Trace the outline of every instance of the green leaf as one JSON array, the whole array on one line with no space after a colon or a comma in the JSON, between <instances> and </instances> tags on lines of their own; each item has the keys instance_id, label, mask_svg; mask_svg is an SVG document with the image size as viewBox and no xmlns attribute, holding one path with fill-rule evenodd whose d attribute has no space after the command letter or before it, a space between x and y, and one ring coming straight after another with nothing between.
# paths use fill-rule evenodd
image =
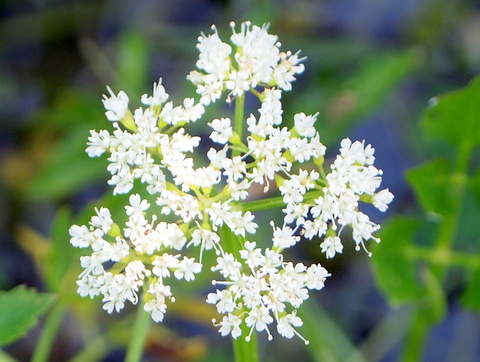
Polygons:
<instances>
[{"instance_id":1,"label":"green leaf","mask_svg":"<svg viewBox=\"0 0 480 362\"><path fill-rule=\"evenodd\" d=\"M480 168L479 168L474 176L469 179L469 186L470 186L473 193L473 195L478 205L480 205Z\"/></svg>"},{"instance_id":2,"label":"green leaf","mask_svg":"<svg viewBox=\"0 0 480 362\"><path fill-rule=\"evenodd\" d=\"M480 267L478 267L471 271L466 289L462 297L462 302L465 307L480 312Z\"/></svg>"},{"instance_id":3,"label":"green leaf","mask_svg":"<svg viewBox=\"0 0 480 362\"><path fill-rule=\"evenodd\" d=\"M403 79L415 69L418 67L421 57L417 49L412 49L394 53L384 53L376 54L363 62L357 74L346 83L345 87L357 100L352 110L345 116L359 118L367 114L377 107L392 91L398 84Z\"/></svg>"},{"instance_id":4,"label":"green leaf","mask_svg":"<svg viewBox=\"0 0 480 362\"><path fill-rule=\"evenodd\" d=\"M4 346L24 336L29 329L36 325L38 319L54 301L55 296L52 294L38 293L32 289L28 289L24 286L19 286L9 291L0 293L0 346Z\"/></svg>"},{"instance_id":5,"label":"green leaf","mask_svg":"<svg viewBox=\"0 0 480 362\"><path fill-rule=\"evenodd\" d=\"M447 311L447 302L445 292L439 278L432 272L431 268L427 266L423 266L421 270L422 285L425 287L424 290L425 294L421 302L420 307L425 317L430 323L434 324L439 322L444 319Z\"/></svg>"},{"instance_id":6,"label":"green leaf","mask_svg":"<svg viewBox=\"0 0 480 362\"><path fill-rule=\"evenodd\" d=\"M412 306L410 305L400 308L392 309L389 313L383 316L381 320L374 325L366 337L366 338L361 341L360 350L367 361L379 361L386 360L389 353L395 348L401 344L410 328L412 313Z\"/></svg>"},{"instance_id":7,"label":"green leaf","mask_svg":"<svg viewBox=\"0 0 480 362\"><path fill-rule=\"evenodd\" d=\"M475 78L465 88L436 97L432 100L432 104L426 111L421 122L427 135L434 138L439 138L455 145L459 145L465 143L472 145L480 145L480 76Z\"/></svg>"},{"instance_id":8,"label":"green leaf","mask_svg":"<svg viewBox=\"0 0 480 362\"><path fill-rule=\"evenodd\" d=\"M117 56L118 63L116 67L118 74L118 84L114 85L120 89L112 89L116 93L122 88L128 95L140 95L144 93L145 89L145 85L150 83L148 78L149 70L150 48L147 40L142 33L134 31L128 31L123 34L119 40L119 48Z\"/></svg>"},{"instance_id":9,"label":"green leaf","mask_svg":"<svg viewBox=\"0 0 480 362\"><path fill-rule=\"evenodd\" d=\"M325 93L325 85L315 86L299 97L298 101L307 112L315 105L313 113L319 110L321 115L317 124L318 129L327 129L330 131L322 133L322 142L328 145L341 138L354 123L381 107L383 103L395 90L402 81L418 68L422 58L417 49L411 49L400 52L375 52L360 63L355 73L338 86L338 78L335 79L334 94L321 96L319 94ZM325 103L321 105L322 99L328 99Z\"/></svg>"},{"instance_id":10,"label":"green leaf","mask_svg":"<svg viewBox=\"0 0 480 362\"><path fill-rule=\"evenodd\" d=\"M89 158L84 151L89 133L85 126L77 126L71 128L65 138L56 145L52 151L50 156L42 167L38 175L28 184L26 192L29 198L34 199L56 199L64 197L82 188L85 184L102 178L106 178L106 166L107 162L102 158Z\"/></svg>"},{"instance_id":11,"label":"green leaf","mask_svg":"<svg viewBox=\"0 0 480 362\"><path fill-rule=\"evenodd\" d=\"M76 250L69 242L70 237L68 231L71 224L71 213L65 209L61 209L57 214L54 221L51 233L52 237L49 250L44 267L46 280L50 290L57 292L66 291L61 289L61 284L64 279L68 269L70 268ZM75 286L74 282L72 280L72 286Z\"/></svg>"},{"instance_id":12,"label":"green leaf","mask_svg":"<svg viewBox=\"0 0 480 362\"><path fill-rule=\"evenodd\" d=\"M444 215L451 211L452 207L451 189L451 180L450 176L451 170L450 166L447 160L442 159L438 159L418 166L408 171L406 177L413 188L417 198L425 211Z\"/></svg>"},{"instance_id":13,"label":"green leaf","mask_svg":"<svg viewBox=\"0 0 480 362\"><path fill-rule=\"evenodd\" d=\"M313 360L319 362L338 361L365 362L365 360L360 352L355 347L348 337L322 307L314 298L311 298L300 307L297 314L302 318L304 325L298 330L310 342L306 348L311 355Z\"/></svg>"},{"instance_id":14,"label":"green leaf","mask_svg":"<svg viewBox=\"0 0 480 362\"><path fill-rule=\"evenodd\" d=\"M59 130L68 129L74 126L87 125L93 128L101 124L106 124L106 120L102 106L101 97L100 93L96 94L92 94L84 92L71 88L66 88L54 99L54 103L47 109L39 113L37 121L42 130L46 130L52 132L58 132Z\"/></svg>"},{"instance_id":15,"label":"green leaf","mask_svg":"<svg viewBox=\"0 0 480 362\"><path fill-rule=\"evenodd\" d=\"M372 258L374 274L380 289L384 292L392 304L399 304L415 300L420 293L420 289L417 277L417 266L415 261L410 258L410 246L413 242L414 236L422 223L418 220L411 218L397 216L384 225L380 234L381 242L375 248Z\"/></svg>"},{"instance_id":16,"label":"green leaf","mask_svg":"<svg viewBox=\"0 0 480 362\"><path fill-rule=\"evenodd\" d=\"M18 361L9 355L5 352L1 350L0 351L0 361L3 362L18 362Z\"/></svg>"}]
</instances>

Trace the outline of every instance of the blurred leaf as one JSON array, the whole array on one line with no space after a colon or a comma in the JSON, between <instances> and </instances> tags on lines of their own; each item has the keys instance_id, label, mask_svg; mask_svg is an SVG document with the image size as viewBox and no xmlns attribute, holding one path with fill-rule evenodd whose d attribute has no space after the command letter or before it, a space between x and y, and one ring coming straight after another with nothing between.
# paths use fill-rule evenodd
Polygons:
<instances>
[{"instance_id":1,"label":"blurred leaf","mask_svg":"<svg viewBox=\"0 0 480 362\"><path fill-rule=\"evenodd\" d=\"M34 229L28 226L24 225L20 225L16 230L16 234L15 235L17 243L19 244L24 252L28 254L31 259L35 262L36 266L40 265L41 261L45 258L49 250L49 242L44 236Z\"/></svg>"},{"instance_id":2,"label":"blurred leaf","mask_svg":"<svg viewBox=\"0 0 480 362\"><path fill-rule=\"evenodd\" d=\"M86 126L79 125L70 128L65 138L57 144L51 152L51 156L45 163L38 174L27 187L27 197L34 199L57 199L68 195L82 188L88 183L99 179L106 174L106 161L101 158L89 158L84 152L89 133Z\"/></svg>"},{"instance_id":3,"label":"blurred leaf","mask_svg":"<svg viewBox=\"0 0 480 362\"><path fill-rule=\"evenodd\" d=\"M128 31L123 34L119 40L119 49L116 58L118 62L116 64L118 79L118 83L114 86L120 89L112 89L116 93L122 88L127 94L139 96L144 93L146 84L150 84L149 76L149 66L150 52L149 45L145 36L141 33L134 31Z\"/></svg>"},{"instance_id":4,"label":"blurred leaf","mask_svg":"<svg viewBox=\"0 0 480 362\"><path fill-rule=\"evenodd\" d=\"M342 138L351 126L383 106L383 102L395 91L401 81L405 79L417 69L424 58L417 48L404 51L392 52L371 51L371 56L359 63L355 60L356 69L352 75L342 81L343 74L338 74L329 82L321 79L304 91L304 92L287 96L293 98L294 109L302 109L307 113L321 112L317 123L317 129L322 130L328 129L328 132L321 132L322 142L328 146ZM361 52L357 51L356 58L364 59L366 49ZM289 113L285 113L285 120L289 117ZM338 66L338 58L333 66Z\"/></svg>"},{"instance_id":5,"label":"blurred leaf","mask_svg":"<svg viewBox=\"0 0 480 362\"><path fill-rule=\"evenodd\" d=\"M432 324L437 323L445 317L447 310L447 302L445 293L441 282L429 266L424 266L421 270L421 275L423 284L425 287L425 295L421 302L421 307L424 315Z\"/></svg>"},{"instance_id":6,"label":"blurred leaf","mask_svg":"<svg viewBox=\"0 0 480 362\"><path fill-rule=\"evenodd\" d=\"M470 272L470 277L465 291L462 297L462 302L465 307L472 309L480 313L480 267L477 267Z\"/></svg>"},{"instance_id":7,"label":"blurred leaf","mask_svg":"<svg viewBox=\"0 0 480 362\"><path fill-rule=\"evenodd\" d=\"M409 248L413 241L414 235L421 224L421 221L411 218L397 216L382 226L382 230L380 235L382 242L376 246L372 258L374 273L378 284L380 288L387 296L390 302L394 304L399 304L415 300L419 294L419 287L417 277L417 264L409 258Z\"/></svg>"},{"instance_id":8,"label":"blurred leaf","mask_svg":"<svg viewBox=\"0 0 480 362\"><path fill-rule=\"evenodd\" d=\"M455 145L468 144L471 146L480 145L480 76L475 78L465 88L434 98L431 105L426 111L422 120L426 134L432 137L441 139Z\"/></svg>"},{"instance_id":9,"label":"blurred leaf","mask_svg":"<svg viewBox=\"0 0 480 362\"><path fill-rule=\"evenodd\" d=\"M392 91L398 83L414 70L418 67L421 54L418 49L413 49L396 53L376 54L362 63L356 74L343 85L343 91L339 93L330 105L329 110L329 115L335 119L358 119L363 117L378 107Z\"/></svg>"},{"instance_id":10,"label":"blurred leaf","mask_svg":"<svg viewBox=\"0 0 480 362\"><path fill-rule=\"evenodd\" d=\"M393 309L387 314L377 323L373 327L366 338L361 343L361 351L362 353L368 361L382 361L387 359L388 353L401 343L407 333L411 319L412 313L412 306L408 306L403 308Z\"/></svg>"},{"instance_id":11,"label":"blurred leaf","mask_svg":"<svg viewBox=\"0 0 480 362\"><path fill-rule=\"evenodd\" d=\"M97 94L93 95L70 88L61 91L56 98L52 106L40 114L39 122L43 128L53 128L57 130L61 128L69 128L73 126L84 125L89 125L93 127L101 122L107 123L106 119L103 115L103 111L101 99L101 95Z\"/></svg>"},{"instance_id":12,"label":"blurred leaf","mask_svg":"<svg viewBox=\"0 0 480 362\"><path fill-rule=\"evenodd\" d=\"M18 362L18 361L9 355L5 352L0 349L0 361L3 362Z\"/></svg>"},{"instance_id":13,"label":"blurred leaf","mask_svg":"<svg viewBox=\"0 0 480 362\"><path fill-rule=\"evenodd\" d=\"M55 296L51 294L37 293L32 289L28 289L23 286L19 286L9 291L0 293L0 346L6 345L24 336L28 330L37 324L37 318L43 314L53 301Z\"/></svg>"},{"instance_id":14,"label":"blurred leaf","mask_svg":"<svg viewBox=\"0 0 480 362\"><path fill-rule=\"evenodd\" d=\"M58 210L58 212L53 223L51 235L51 241L49 251L44 261L44 270L46 281L49 286L50 290L57 292L61 292L60 288L62 283L73 260L73 255L75 255L75 249L69 242L70 237L68 231L71 224L71 217L70 212L65 209Z\"/></svg>"},{"instance_id":15,"label":"blurred leaf","mask_svg":"<svg viewBox=\"0 0 480 362\"><path fill-rule=\"evenodd\" d=\"M312 356L314 361L323 362L349 361L354 362L364 362L365 360L346 335L331 318L323 308L314 298L310 298L298 311L298 314L302 319L304 323L300 331L309 341L307 349Z\"/></svg>"},{"instance_id":16,"label":"blurred leaf","mask_svg":"<svg viewBox=\"0 0 480 362\"><path fill-rule=\"evenodd\" d=\"M470 182L470 186L473 193L473 195L478 205L480 205L480 168L479 168L474 176L471 177L469 181Z\"/></svg>"},{"instance_id":17,"label":"blurred leaf","mask_svg":"<svg viewBox=\"0 0 480 362\"><path fill-rule=\"evenodd\" d=\"M418 166L407 171L406 177L413 188L417 198L420 202L424 210L428 212L432 212L443 215L447 214L452 208L452 199L450 195L452 189L450 179L451 168L447 160L442 159L438 159Z\"/></svg>"}]
</instances>

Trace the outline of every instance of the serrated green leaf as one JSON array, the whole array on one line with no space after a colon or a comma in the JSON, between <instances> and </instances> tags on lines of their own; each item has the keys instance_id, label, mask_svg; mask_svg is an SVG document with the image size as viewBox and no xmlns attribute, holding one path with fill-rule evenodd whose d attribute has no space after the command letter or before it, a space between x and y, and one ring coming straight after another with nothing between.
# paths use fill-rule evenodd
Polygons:
<instances>
[{"instance_id":1,"label":"serrated green leaf","mask_svg":"<svg viewBox=\"0 0 480 362\"><path fill-rule=\"evenodd\" d=\"M55 296L51 294L42 293L38 293L32 289L28 289L24 286L19 286L9 291L0 293L0 346L4 346L24 336L29 329L36 325L38 318L44 313L54 300Z\"/></svg>"},{"instance_id":2,"label":"serrated green leaf","mask_svg":"<svg viewBox=\"0 0 480 362\"><path fill-rule=\"evenodd\" d=\"M443 159L438 159L418 166L408 171L406 177L409 182L412 186L417 197L424 210L428 212L432 212L443 215L447 214L452 208L451 187L450 176L451 170L448 161Z\"/></svg>"},{"instance_id":3,"label":"serrated green leaf","mask_svg":"<svg viewBox=\"0 0 480 362\"><path fill-rule=\"evenodd\" d=\"M432 104L426 111L421 122L427 135L435 138L439 138L455 145L459 145L465 143L472 145L480 145L480 77L476 77L463 89L442 95L433 99Z\"/></svg>"},{"instance_id":4,"label":"serrated green leaf","mask_svg":"<svg viewBox=\"0 0 480 362\"><path fill-rule=\"evenodd\" d=\"M392 304L399 304L415 300L419 294L420 289L417 277L417 265L409 256L409 249L413 241L414 236L421 224L419 220L403 217L395 217L382 226L382 230L380 234L381 243L376 246L372 258L373 266L375 277L380 288L386 295Z\"/></svg>"},{"instance_id":5,"label":"serrated green leaf","mask_svg":"<svg viewBox=\"0 0 480 362\"><path fill-rule=\"evenodd\" d=\"M462 302L465 307L476 311L480 313L480 267L476 267L473 271L470 272L468 283L464 293L462 297Z\"/></svg>"}]
</instances>

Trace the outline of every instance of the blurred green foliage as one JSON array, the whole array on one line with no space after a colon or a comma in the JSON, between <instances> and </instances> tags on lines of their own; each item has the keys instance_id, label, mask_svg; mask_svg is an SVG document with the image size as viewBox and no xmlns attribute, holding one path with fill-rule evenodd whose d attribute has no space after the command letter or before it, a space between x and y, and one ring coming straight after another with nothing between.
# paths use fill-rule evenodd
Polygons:
<instances>
[{"instance_id":1,"label":"blurred green foliage","mask_svg":"<svg viewBox=\"0 0 480 362\"><path fill-rule=\"evenodd\" d=\"M475 192L475 183L480 167L473 155L480 145L480 77L477 77L465 88L434 98L424 114L421 122L426 141L436 141L435 148L443 149L448 148L449 154L440 153L437 158L415 167L407 173L407 179L413 189L425 216L423 221L419 218L394 217L385 224L381 236L382 242L375 250L373 259L377 278L380 287L392 302L401 303L413 303L417 312L411 323L410 335L416 335L415 340L409 339L404 354L404 360L421 360L429 329L445 317L448 291L444 283L448 272L453 268L460 269L471 278L464 278L462 285L464 291L462 301L465 306L479 311L478 276L480 272L480 256L478 252L478 242L480 235L478 230L472 235L471 244L476 246L469 253L458 248L459 230L463 227L468 227L462 221L463 215L468 214L480 217L480 203L471 203L467 202ZM421 245L416 242L418 231L424 224L430 224L429 233L423 233ZM433 218L433 222L427 219L428 214Z\"/></svg>"}]
</instances>

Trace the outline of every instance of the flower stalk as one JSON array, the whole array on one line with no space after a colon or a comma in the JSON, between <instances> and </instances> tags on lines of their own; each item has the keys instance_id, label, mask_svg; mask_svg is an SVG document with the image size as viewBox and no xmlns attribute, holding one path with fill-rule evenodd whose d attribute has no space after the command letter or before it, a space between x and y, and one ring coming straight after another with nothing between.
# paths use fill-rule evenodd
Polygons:
<instances>
[{"instance_id":1,"label":"flower stalk","mask_svg":"<svg viewBox=\"0 0 480 362\"><path fill-rule=\"evenodd\" d=\"M241 143L243 139L243 132L245 120L244 118L245 98L245 94L239 95L241 96L236 97L235 104L234 123L233 128L233 132L238 140L239 143ZM239 155L240 151L235 147L232 151L232 156L234 157Z\"/></svg>"},{"instance_id":2,"label":"flower stalk","mask_svg":"<svg viewBox=\"0 0 480 362\"><path fill-rule=\"evenodd\" d=\"M232 339L233 345L234 354L235 362L259 362L258 347L257 336L255 330L251 336L250 340L246 341L244 337L241 337L236 339ZM249 333L245 325L242 325L243 330L241 335Z\"/></svg>"},{"instance_id":3,"label":"flower stalk","mask_svg":"<svg viewBox=\"0 0 480 362\"><path fill-rule=\"evenodd\" d=\"M141 361L143 356L144 348L150 327L151 321L151 315L144 310L142 305L137 307L136 316L126 354L125 361L128 362L137 362Z\"/></svg>"}]
</instances>

